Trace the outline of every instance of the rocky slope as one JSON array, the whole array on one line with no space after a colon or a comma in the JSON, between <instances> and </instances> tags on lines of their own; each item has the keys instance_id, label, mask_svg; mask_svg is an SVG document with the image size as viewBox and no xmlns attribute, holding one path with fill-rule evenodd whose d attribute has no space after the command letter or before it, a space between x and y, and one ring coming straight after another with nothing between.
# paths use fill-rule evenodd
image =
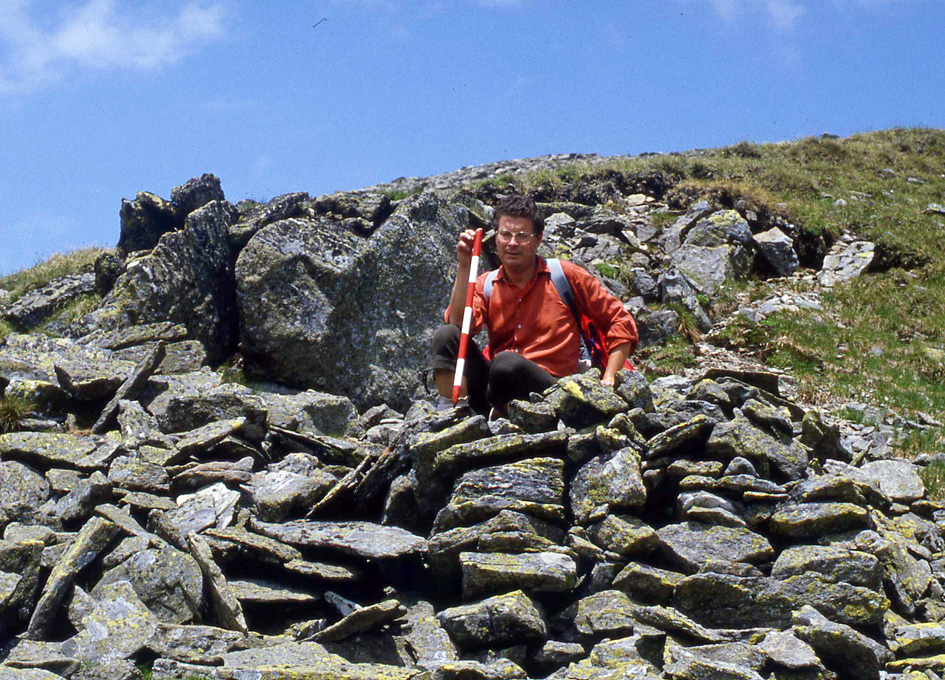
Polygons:
<instances>
[{"instance_id":1,"label":"rocky slope","mask_svg":"<svg viewBox=\"0 0 945 680\"><path fill-rule=\"evenodd\" d=\"M890 457L893 427L846 424L792 399L790 377L705 352L714 365L663 378L623 371L615 390L603 389L593 373L567 378L491 423L460 410L434 413L420 381L428 339L449 293L455 238L464 227L486 225L494 199L509 186L465 184L498 171L553 168L576 157L552 157L464 171L424 181L425 192L393 201L420 181L322 197L288 193L265 204L227 202L217 179L206 174L175 189L169 201L145 192L122 205L119 247L97 261L94 277L60 279L0 306L4 319L18 328L0 347L0 382L6 398L27 398L35 407L0 439L0 678L131 678L146 666L153 677L472 678L819 678L936 677L945 670L945 505L929 498L918 472L934 455L908 462ZM807 277L818 282L808 294L781 293L741 308L757 318L785 306L818 309L817 287L832 287L869 269L877 247L851 237L819 245L784 218L696 197L681 211L668 210L664 175L606 173L536 192L548 217L544 252L567 255L600 275L638 317L643 345L659 344L688 324L708 332L725 322L709 316L706 303L733 280L749 277ZM76 322L52 324L60 338L32 331L92 285L104 296L95 309ZM219 363L243 367L252 387L226 381Z\"/></svg>"}]
</instances>

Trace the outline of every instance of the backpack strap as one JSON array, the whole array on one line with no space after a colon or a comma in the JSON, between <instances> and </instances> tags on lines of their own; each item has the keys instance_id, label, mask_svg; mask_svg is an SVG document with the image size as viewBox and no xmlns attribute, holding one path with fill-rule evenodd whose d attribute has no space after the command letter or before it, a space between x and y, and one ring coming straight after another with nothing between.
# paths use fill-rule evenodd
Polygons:
<instances>
[{"instance_id":1,"label":"backpack strap","mask_svg":"<svg viewBox=\"0 0 945 680\"><path fill-rule=\"evenodd\" d=\"M563 301L565 302L580 325L579 320L580 316L577 309L574 295L559 259L555 258L548 258L546 262L549 268L552 282Z\"/></svg>"},{"instance_id":2,"label":"backpack strap","mask_svg":"<svg viewBox=\"0 0 945 680\"><path fill-rule=\"evenodd\" d=\"M489 299L490 300L492 292L494 286L494 282L498 272L498 270L493 270L488 273L484 282L483 289L484 294L488 303Z\"/></svg>"}]
</instances>

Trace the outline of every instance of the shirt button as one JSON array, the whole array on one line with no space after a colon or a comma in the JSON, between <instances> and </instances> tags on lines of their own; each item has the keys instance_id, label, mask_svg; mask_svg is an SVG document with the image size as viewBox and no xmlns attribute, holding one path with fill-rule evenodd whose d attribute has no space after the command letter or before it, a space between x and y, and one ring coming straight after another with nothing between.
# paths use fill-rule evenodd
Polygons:
<instances>
[{"instance_id":1,"label":"shirt button","mask_svg":"<svg viewBox=\"0 0 945 680\"><path fill-rule=\"evenodd\" d=\"M519 329L523 328L522 327L520 323L517 327Z\"/></svg>"}]
</instances>

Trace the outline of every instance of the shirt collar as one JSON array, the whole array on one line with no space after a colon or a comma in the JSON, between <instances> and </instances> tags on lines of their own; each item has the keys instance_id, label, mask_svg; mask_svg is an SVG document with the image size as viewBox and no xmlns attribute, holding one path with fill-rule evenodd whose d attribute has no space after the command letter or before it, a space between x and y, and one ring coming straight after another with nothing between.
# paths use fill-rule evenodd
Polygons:
<instances>
[{"instance_id":1,"label":"shirt collar","mask_svg":"<svg viewBox=\"0 0 945 680\"><path fill-rule=\"evenodd\" d=\"M537 261L535 276L541 273L551 273L545 258L536 255ZM506 279L504 265L500 265L495 280L497 281Z\"/></svg>"}]
</instances>

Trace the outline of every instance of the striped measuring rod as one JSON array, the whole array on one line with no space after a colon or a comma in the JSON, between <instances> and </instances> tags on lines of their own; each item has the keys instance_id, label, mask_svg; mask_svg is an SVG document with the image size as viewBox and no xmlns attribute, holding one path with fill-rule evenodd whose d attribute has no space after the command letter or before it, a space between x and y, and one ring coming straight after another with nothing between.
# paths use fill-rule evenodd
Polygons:
<instances>
[{"instance_id":1,"label":"striped measuring rod","mask_svg":"<svg viewBox=\"0 0 945 680\"><path fill-rule=\"evenodd\" d=\"M457 404L460 394L464 374L467 351L472 319L472 307L481 251L483 231L480 227L475 233L472 254L461 333L452 393L452 401L453 407Z\"/></svg>"}]
</instances>

